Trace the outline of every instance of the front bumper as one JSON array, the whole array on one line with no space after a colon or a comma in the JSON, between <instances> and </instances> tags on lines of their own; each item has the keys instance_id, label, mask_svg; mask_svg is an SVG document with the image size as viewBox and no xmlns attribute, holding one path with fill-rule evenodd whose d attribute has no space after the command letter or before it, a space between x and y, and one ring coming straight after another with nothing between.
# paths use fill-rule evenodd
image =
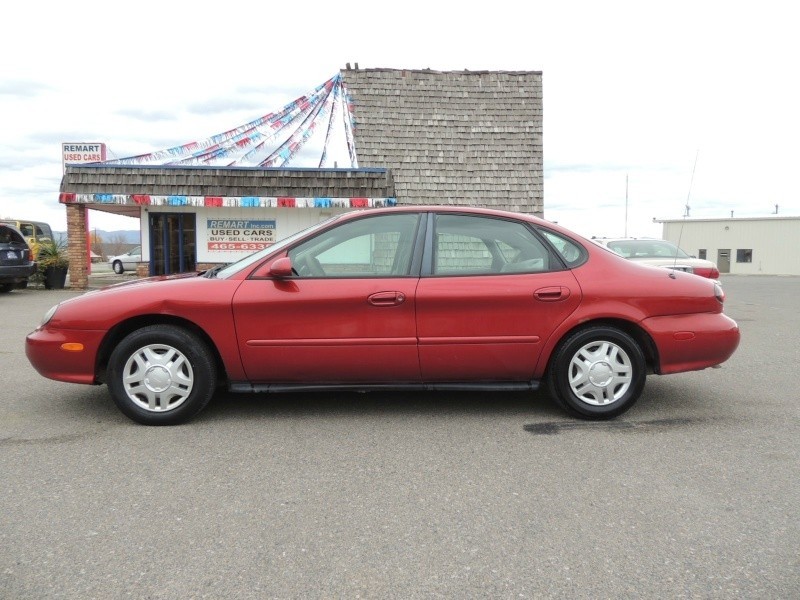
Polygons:
<instances>
[{"instance_id":1,"label":"front bumper","mask_svg":"<svg viewBox=\"0 0 800 600\"><path fill-rule=\"evenodd\" d=\"M44 327L34 331L26 337L26 355L32 366L42 375L50 379L74 383L89 384L99 383L96 377L96 362L97 350L106 332L94 330L61 330ZM82 350L66 350L64 344L81 344Z\"/></svg>"}]
</instances>

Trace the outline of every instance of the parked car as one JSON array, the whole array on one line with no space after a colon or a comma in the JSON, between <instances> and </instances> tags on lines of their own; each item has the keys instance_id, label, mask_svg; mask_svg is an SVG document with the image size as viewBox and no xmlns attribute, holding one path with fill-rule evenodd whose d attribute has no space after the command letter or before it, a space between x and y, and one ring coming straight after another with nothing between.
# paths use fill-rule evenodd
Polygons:
<instances>
[{"instance_id":1,"label":"parked car","mask_svg":"<svg viewBox=\"0 0 800 600\"><path fill-rule=\"evenodd\" d=\"M602 238L594 238L596 242L607 247L614 252L630 260L645 264L653 265L690 273L714 280L718 280L720 275L717 265L711 261L691 256L673 243L664 240L647 238L618 238L614 239Z\"/></svg>"},{"instance_id":2,"label":"parked car","mask_svg":"<svg viewBox=\"0 0 800 600\"><path fill-rule=\"evenodd\" d=\"M136 270L137 264L141 262L141 246L138 246L123 254L111 257L108 261L115 273L121 274L126 270Z\"/></svg>"},{"instance_id":3,"label":"parked car","mask_svg":"<svg viewBox=\"0 0 800 600\"><path fill-rule=\"evenodd\" d=\"M62 302L48 311L39 327L26 337L26 355L39 373L51 379L82 384L106 384L120 411L137 422L158 425L185 422L206 406L220 383L235 392L276 392L326 390L537 390L545 382L558 404L578 418L609 419L629 410L643 391L647 373L668 374L714 367L728 359L739 345L739 326L723 313L724 292L717 283L692 275L635 264L553 223L528 215L476 208L444 207L404 207L350 212L329 219L232 264L200 272L147 278L118 284Z\"/></svg>"},{"instance_id":4,"label":"parked car","mask_svg":"<svg viewBox=\"0 0 800 600\"><path fill-rule=\"evenodd\" d=\"M1 219L0 223L14 226L20 231L30 249L32 259L36 260L38 254L38 250L40 245L54 241L52 229L48 223L36 221L16 219Z\"/></svg>"},{"instance_id":5,"label":"parked car","mask_svg":"<svg viewBox=\"0 0 800 600\"><path fill-rule=\"evenodd\" d=\"M15 289L27 288L28 278L36 272L36 263L32 260L30 248L20 230L13 226L5 223L0 223L0 293L7 293Z\"/></svg>"}]
</instances>

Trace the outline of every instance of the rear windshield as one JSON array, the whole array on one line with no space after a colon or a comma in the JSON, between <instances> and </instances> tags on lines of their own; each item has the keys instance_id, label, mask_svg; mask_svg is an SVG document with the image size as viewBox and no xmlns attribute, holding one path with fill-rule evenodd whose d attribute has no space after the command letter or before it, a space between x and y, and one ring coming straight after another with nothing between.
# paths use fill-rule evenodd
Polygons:
<instances>
[{"instance_id":1,"label":"rear windshield","mask_svg":"<svg viewBox=\"0 0 800 600\"><path fill-rule=\"evenodd\" d=\"M676 246L668 242L660 240L621 240L607 243L608 248L620 255L627 258L689 258L689 255Z\"/></svg>"}]
</instances>

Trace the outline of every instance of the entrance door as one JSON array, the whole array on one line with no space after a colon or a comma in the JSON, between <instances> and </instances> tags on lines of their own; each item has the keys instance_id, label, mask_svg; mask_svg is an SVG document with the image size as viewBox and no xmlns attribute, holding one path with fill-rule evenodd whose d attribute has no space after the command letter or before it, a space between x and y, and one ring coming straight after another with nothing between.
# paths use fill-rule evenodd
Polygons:
<instances>
[{"instance_id":1,"label":"entrance door","mask_svg":"<svg viewBox=\"0 0 800 600\"><path fill-rule=\"evenodd\" d=\"M717 253L717 266L720 273L730 273L730 261L731 253L730 249L719 249Z\"/></svg>"},{"instance_id":2,"label":"entrance door","mask_svg":"<svg viewBox=\"0 0 800 600\"><path fill-rule=\"evenodd\" d=\"M195 213L150 213L149 225L150 233L150 275L166 275L196 270L196 240Z\"/></svg>"}]
</instances>

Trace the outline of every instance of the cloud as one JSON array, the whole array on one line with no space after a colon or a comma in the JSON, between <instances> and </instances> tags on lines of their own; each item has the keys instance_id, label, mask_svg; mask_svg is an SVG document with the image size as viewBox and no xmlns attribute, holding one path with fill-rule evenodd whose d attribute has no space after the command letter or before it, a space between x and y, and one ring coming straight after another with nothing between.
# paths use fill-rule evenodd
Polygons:
<instances>
[{"instance_id":1,"label":"cloud","mask_svg":"<svg viewBox=\"0 0 800 600\"><path fill-rule=\"evenodd\" d=\"M6 80L0 82L0 95L14 97L24 99L36 97L48 92L53 91L53 87L39 81L27 80Z\"/></svg>"},{"instance_id":2,"label":"cloud","mask_svg":"<svg viewBox=\"0 0 800 600\"><path fill-rule=\"evenodd\" d=\"M176 111L166 110L149 110L133 108L127 108L116 111L114 114L134 120L146 123L170 121L174 120L177 116Z\"/></svg>"}]
</instances>

